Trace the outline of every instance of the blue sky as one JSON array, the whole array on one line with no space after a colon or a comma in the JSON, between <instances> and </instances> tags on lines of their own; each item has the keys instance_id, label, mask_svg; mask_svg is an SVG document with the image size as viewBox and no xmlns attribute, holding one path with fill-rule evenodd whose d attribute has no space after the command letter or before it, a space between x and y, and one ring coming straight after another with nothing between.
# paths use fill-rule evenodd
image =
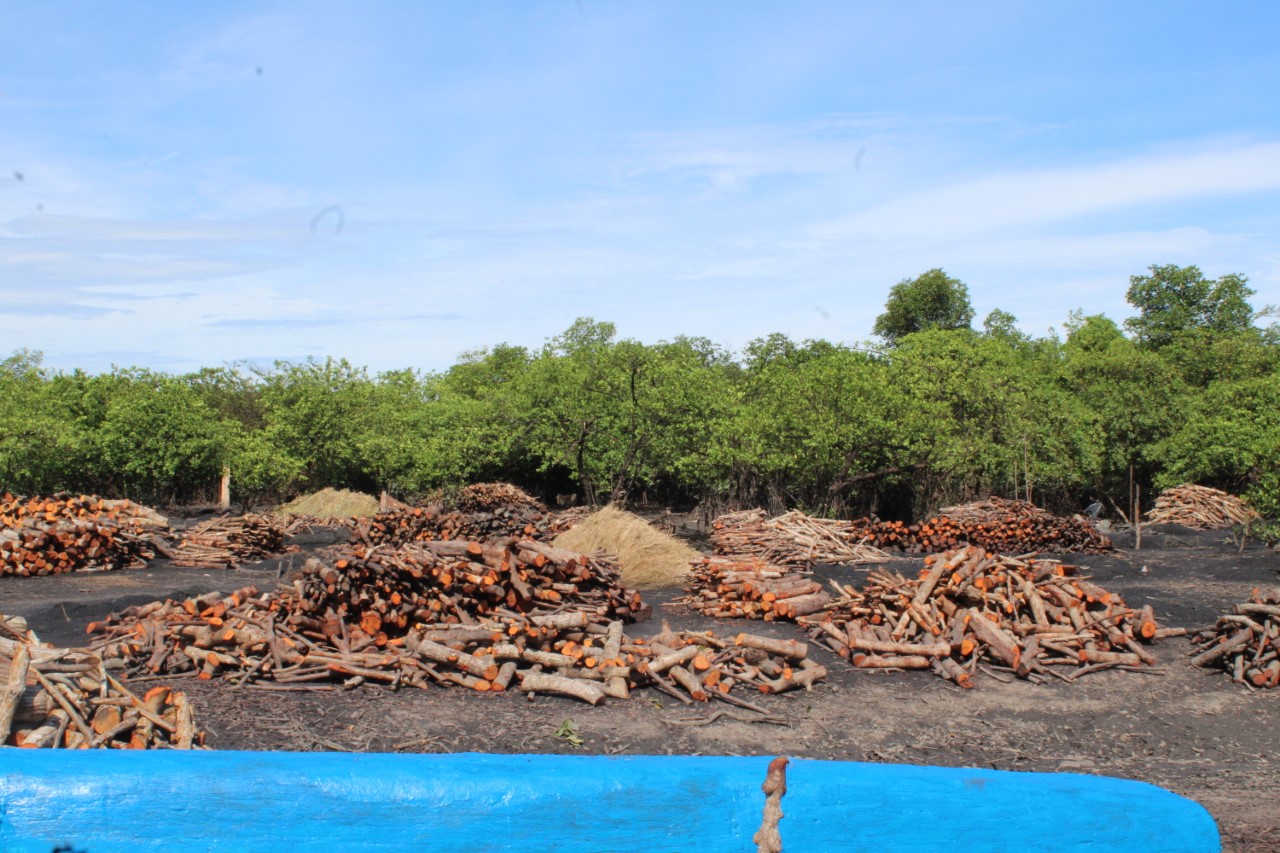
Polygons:
<instances>
[{"instance_id":1,"label":"blue sky","mask_svg":"<svg viewBox=\"0 0 1280 853\"><path fill-rule=\"evenodd\" d=\"M1128 277L1155 263L1198 264L1210 277L1238 271L1250 277L1257 307L1280 299L1280 3L856 3L671 2L349 3L0 3L0 354L31 347L60 369L137 365L178 372L234 361L342 357L374 369L446 369L462 351L501 342L537 346L582 315L615 322L621 335L651 342L683 334L705 336L734 349L768 332L852 342L866 339L893 283L939 266L967 283L979 319L996 307L1013 313L1027 332L1043 334L1075 309L1125 318Z\"/></svg>"}]
</instances>

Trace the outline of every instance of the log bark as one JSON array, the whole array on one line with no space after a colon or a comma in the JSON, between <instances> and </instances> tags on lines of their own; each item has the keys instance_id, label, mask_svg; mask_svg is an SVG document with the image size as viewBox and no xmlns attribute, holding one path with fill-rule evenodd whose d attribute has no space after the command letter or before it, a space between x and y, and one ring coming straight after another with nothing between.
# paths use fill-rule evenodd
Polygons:
<instances>
[{"instance_id":1,"label":"log bark","mask_svg":"<svg viewBox=\"0 0 1280 853\"><path fill-rule=\"evenodd\" d=\"M590 681L565 677L530 671L520 674L521 690L533 693L550 693L575 698L594 706L598 705L605 700L605 693L599 686Z\"/></svg>"},{"instance_id":2,"label":"log bark","mask_svg":"<svg viewBox=\"0 0 1280 853\"><path fill-rule=\"evenodd\" d=\"M799 661L808 657L808 648L806 644L793 640L782 640L743 633L739 633L735 639L735 645L742 647L757 649L792 660Z\"/></svg>"}]
</instances>

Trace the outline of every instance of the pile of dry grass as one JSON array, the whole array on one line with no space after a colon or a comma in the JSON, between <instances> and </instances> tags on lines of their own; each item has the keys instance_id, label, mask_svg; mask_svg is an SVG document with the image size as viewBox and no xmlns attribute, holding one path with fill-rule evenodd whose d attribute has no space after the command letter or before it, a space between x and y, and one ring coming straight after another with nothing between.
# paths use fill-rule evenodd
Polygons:
<instances>
[{"instance_id":1,"label":"pile of dry grass","mask_svg":"<svg viewBox=\"0 0 1280 853\"><path fill-rule=\"evenodd\" d=\"M300 497L277 508L275 512L282 515L295 516L312 516L320 518L355 518L373 516L379 512L379 500L373 496L358 492L329 488Z\"/></svg>"},{"instance_id":2,"label":"pile of dry grass","mask_svg":"<svg viewBox=\"0 0 1280 853\"><path fill-rule=\"evenodd\" d=\"M610 507L605 507L589 516L556 538L554 544L558 547L584 554L602 552L615 556L619 565L623 586L650 589L681 586L690 572L692 563L701 559L702 555L690 546L670 535L658 530L636 515Z\"/></svg>"}]
</instances>

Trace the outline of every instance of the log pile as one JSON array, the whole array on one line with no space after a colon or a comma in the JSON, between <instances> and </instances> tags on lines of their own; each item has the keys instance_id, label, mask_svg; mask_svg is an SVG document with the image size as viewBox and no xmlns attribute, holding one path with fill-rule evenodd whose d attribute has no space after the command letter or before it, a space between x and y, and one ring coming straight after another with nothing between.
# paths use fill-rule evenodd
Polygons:
<instances>
[{"instance_id":1,"label":"log pile","mask_svg":"<svg viewBox=\"0 0 1280 853\"><path fill-rule=\"evenodd\" d=\"M200 748L205 735L197 730L191 707L184 694L165 686L154 687L139 696L110 674L100 657L85 649L56 648L40 643L21 618L0 616L0 745L28 748L116 748L133 749L170 748L187 749Z\"/></svg>"},{"instance_id":2,"label":"log pile","mask_svg":"<svg viewBox=\"0 0 1280 853\"><path fill-rule=\"evenodd\" d=\"M713 520L711 540L716 553L738 560L756 560L774 565L808 568L816 564L856 564L888 562L890 556L867 542L851 522L814 518L795 510L769 520L764 511L758 509L728 514Z\"/></svg>"},{"instance_id":3,"label":"log pile","mask_svg":"<svg viewBox=\"0 0 1280 853\"><path fill-rule=\"evenodd\" d=\"M775 647L765 638L725 641L708 634L662 634L650 641L626 637L623 623L648 614L638 595L616 585L616 571L608 561L574 555L536 541L487 545L474 542L425 542L395 550L358 548L328 564L312 559L292 585L263 595L251 586L226 597L218 593L181 602L167 601L129 608L89 627L100 655L120 658L131 673L228 677L240 685L279 690L332 690L335 679L348 687L372 681L398 686L456 685L483 692L514 690L570 696L597 705L607 697L624 698L637 686L654 686L693 703L714 696L732 704L751 706L730 692L735 684L769 694L813 685L827 674L792 640Z\"/></svg>"},{"instance_id":4,"label":"log pile","mask_svg":"<svg viewBox=\"0 0 1280 853\"><path fill-rule=\"evenodd\" d=\"M480 483L467 486L459 490L451 502L454 508L460 511L470 513L484 513L506 508L520 507L546 513L547 507L535 498L516 486L506 483Z\"/></svg>"},{"instance_id":5,"label":"log pile","mask_svg":"<svg viewBox=\"0 0 1280 853\"><path fill-rule=\"evenodd\" d=\"M681 600L699 613L718 618L742 618L768 621L783 620L793 621L799 617L821 612L833 601L821 584L813 580L810 574L785 567L765 564L758 561L735 561L707 558L694 564L686 594Z\"/></svg>"},{"instance_id":6,"label":"log pile","mask_svg":"<svg viewBox=\"0 0 1280 853\"><path fill-rule=\"evenodd\" d=\"M575 527L594 512L594 508L586 506L579 506L553 513L548 524L548 536L554 539L558 535Z\"/></svg>"},{"instance_id":7,"label":"log pile","mask_svg":"<svg viewBox=\"0 0 1280 853\"><path fill-rule=\"evenodd\" d=\"M801 619L809 624L810 636L859 668L898 669L928 669L964 688L971 687L977 668L1004 670L1017 677L1039 682L1052 675L1068 681L1102 669L1143 669L1156 664L1147 644L1160 637L1184 633L1181 629L1160 629L1150 608L1128 608L1119 596L1089 582L1077 567L1047 560L1022 560L994 555L974 545L930 557L916 580L882 570L873 570L861 591L845 586L846 597L820 618Z\"/></svg>"},{"instance_id":8,"label":"log pile","mask_svg":"<svg viewBox=\"0 0 1280 853\"><path fill-rule=\"evenodd\" d=\"M439 505L388 511L357 521L353 528L352 541L370 547L381 545L394 546L412 542L443 541L486 541L515 538L544 540L550 537L548 514L532 508L515 506L499 508L493 512L473 513L446 510Z\"/></svg>"},{"instance_id":9,"label":"log pile","mask_svg":"<svg viewBox=\"0 0 1280 853\"><path fill-rule=\"evenodd\" d=\"M735 687L764 694L778 694L801 688L808 690L827 677L828 670L808 657L808 644L794 640L739 633L732 640L718 637L712 632L670 632L664 624L664 632L646 641L641 639L636 645L640 659L636 667L641 676L639 683L654 686L684 702L703 702L715 698L757 711L764 710L731 693Z\"/></svg>"},{"instance_id":10,"label":"log pile","mask_svg":"<svg viewBox=\"0 0 1280 853\"><path fill-rule=\"evenodd\" d=\"M216 594L180 602L157 602L128 609L88 628L100 637L92 645L107 657L122 657L131 673L231 675L242 681L271 681L284 685L343 677L421 686L453 682L479 690L504 689L517 671L503 666L509 660L537 666L535 651L552 656L540 662L567 666L583 658L585 669L595 670L606 658L590 654L591 640L649 612L637 594L616 585L616 570L606 561L574 555L532 540L487 546L476 542L423 542L397 549L356 547L329 563L310 559L293 584L262 596L252 586L229 596Z\"/></svg>"},{"instance_id":11,"label":"log pile","mask_svg":"<svg viewBox=\"0 0 1280 853\"><path fill-rule=\"evenodd\" d=\"M167 520L152 510L125 500L107 500L90 496L57 495L24 499L6 493L0 496L0 575L33 576L84 570L107 570L142 567L158 553L169 553L161 533L169 528Z\"/></svg>"},{"instance_id":12,"label":"log pile","mask_svg":"<svg viewBox=\"0 0 1280 853\"><path fill-rule=\"evenodd\" d=\"M1016 555L1048 551L1056 553L1105 553L1114 549L1110 539L1100 533L1088 519L1078 516L1067 518L1058 517L1025 501L993 497L987 500L945 509L937 516L911 526L897 521L884 522L872 517L853 521L853 534L880 548L895 549L911 554L936 554L968 543L997 553Z\"/></svg>"},{"instance_id":13,"label":"log pile","mask_svg":"<svg viewBox=\"0 0 1280 853\"><path fill-rule=\"evenodd\" d=\"M1164 490L1158 497L1154 507L1144 520L1149 524L1176 524L1198 530L1230 528L1237 525L1247 525L1260 517L1244 500L1219 490L1202 486L1188 484Z\"/></svg>"},{"instance_id":14,"label":"log pile","mask_svg":"<svg viewBox=\"0 0 1280 853\"><path fill-rule=\"evenodd\" d=\"M254 562L289 552L284 542L286 538L310 526L311 520L305 517L286 517L275 515L228 516L211 519L195 526L184 535L172 558L173 566L208 569L230 569L239 564Z\"/></svg>"},{"instance_id":15,"label":"log pile","mask_svg":"<svg viewBox=\"0 0 1280 853\"><path fill-rule=\"evenodd\" d=\"M1280 588L1266 592L1255 592L1247 603L1233 605L1233 613L1219 617L1214 626L1195 633L1191 639L1194 645L1192 663L1199 666L1220 668L1229 673L1235 682L1254 688L1274 688L1280 685Z\"/></svg>"}]
</instances>

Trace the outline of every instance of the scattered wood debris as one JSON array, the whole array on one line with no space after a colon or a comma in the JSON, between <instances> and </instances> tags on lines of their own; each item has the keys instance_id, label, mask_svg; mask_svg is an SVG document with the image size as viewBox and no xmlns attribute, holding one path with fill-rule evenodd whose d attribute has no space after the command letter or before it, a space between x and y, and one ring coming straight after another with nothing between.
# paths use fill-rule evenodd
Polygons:
<instances>
[{"instance_id":1,"label":"scattered wood debris","mask_svg":"<svg viewBox=\"0 0 1280 853\"><path fill-rule=\"evenodd\" d=\"M162 536L169 526L167 519L150 509L126 500L107 500L93 496L58 494L51 497L17 498L7 492L0 496L0 575L34 576L85 570L108 570L142 567L158 553L171 553Z\"/></svg>"},{"instance_id":2,"label":"scattered wood debris","mask_svg":"<svg viewBox=\"0 0 1280 853\"><path fill-rule=\"evenodd\" d=\"M199 524L185 533L171 561L174 566L208 569L230 569L239 564L254 562L289 552L284 539L311 524L311 520L303 516L255 515L217 517Z\"/></svg>"},{"instance_id":3,"label":"scattered wood debris","mask_svg":"<svg viewBox=\"0 0 1280 853\"><path fill-rule=\"evenodd\" d=\"M865 541L865 535L859 532L851 522L814 518L795 510L769 520L764 510L756 509L722 515L713 521L711 540L716 553L740 560L757 560L774 565L810 568L814 564L859 564L888 562L892 557Z\"/></svg>"},{"instance_id":4,"label":"scattered wood debris","mask_svg":"<svg viewBox=\"0 0 1280 853\"><path fill-rule=\"evenodd\" d=\"M26 748L118 748L133 749L168 748L186 749L201 748L205 736L196 727L192 709L184 694L166 686L154 686L140 697L109 673L101 657L86 649L57 648L39 642L20 617L0 617L0 744Z\"/></svg>"},{"instance_id":5,"label":"scattered wood debris","mask_svg":"<svg viewBox=\"0 0 1280 853\"><path fill-rule=\"evenodd\" d=\"M1153 509L1146 517L1145 524L1176 524L1197 530L1230 528L1236 525L1246 525L1258 519L1259 515L1242 499L1219 490L1198 485L1184 484L1164 491L1158 496Z\"/></svg>"},{"instance_id":6,"label":"scattered wood debris","mask_svg":"<svg viewBox=\"0 0 1280 853\"><path fill-rule=\"evenodd\" d=\"M1160 629L1150 608L1128 608L1120 597L1088 581L1078 567L1048 560L1022 560L993 554L975 545L929 557L918 578L911 579L880 569L872 570L863 589L844 586L845 597L824 615L799 620L809 626L810 637L860 668L929 669L964 688L973 687L973 675L980 665L1002 670L1037 683L1053 675L1069 682L1087 673L1112 668L1146 670L1156 663L1146 645L1159 637L1185 633L1182 629Z\"/></svg>"},{"instance_id":7,"label":"scattered wood debris","mask_svg":"<svg viewBox=\"0 0 1280 853\"><path fill-rule=\"evenodd\" d=\"M694 565L690 583L682 601L704 615L720 618L760 619L765 621L792 620L824 610L833 600L821 584L813 580L811 574L786 567L766 564L758 561L733 561L717 558L706 558Z\"/></svg>"},{"instance_id":8,"label":"scattered wood debris","mask_svg":"<svg viewBox=\"0 0 1280 853\"><path fill-rule=\"evenodd\" d=\"M1213 627L1196 632L1192 635L1193 651L1192 663L1199 666L1220 668L1228 672L1236 683L1255 688L1274 688L1280 685L1280 587L1266 592L1255 592L1247 603L1233 605L1232 613L1219 618Z\"/></svg>"}]
</instances>

